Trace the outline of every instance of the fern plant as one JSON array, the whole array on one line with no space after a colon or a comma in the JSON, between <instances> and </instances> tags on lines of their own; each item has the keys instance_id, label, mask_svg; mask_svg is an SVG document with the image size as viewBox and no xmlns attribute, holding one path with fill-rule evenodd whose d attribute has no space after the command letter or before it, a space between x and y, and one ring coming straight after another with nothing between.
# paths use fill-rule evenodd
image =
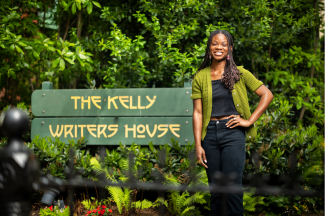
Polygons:
<instances>
[{"instance_id":1,"label":"fern plant","mask_svg":"<svg viewBox=\"0 0 325 216\"><path fill-rule=\"evenodd\" d=\"M93 207L90 200L83 200L81 203L83 204L86 210L88 210L92 208Z\"/></svg>"},{"instance_id":2,"label":"fern plant","mask_svg":"<svg viewBox=\"0 0 325 216\"><path fill-rule=\"evenodd\" d=\"M81 202L87 210L95 209L97 206L102 205L102 201L100 201L100 202L93 197L90 198L95 201L91 202L91 200L90 199L86 199Z\"/></svg>"},{"instance_id":3,"label":"fern plant","mask_svg":"<svg viewBox=\"0 0 325 216\"><path fill-rule=\"evenodd\" d=\"M244 192L243 201L244 210L244 214L245 216L249 216L253 215L253 214L256 210L256 205L265 205L264 201L265 197L257 196L254 197L253 195L254 193L254 189L250 189L252 190L249 192Z\"/></svg>"},{"instance_id":4,"label":"fern plant","mask_svg":"<svg viewBox=\"0 0 325 216\"><path fill-rule=\"evenodd\" d=\"M208 204L207 202L207 198L210 194L206 192L197 192L192 195L191 195L186 191L182 193L178 191L169 191L168 200L168 205L166 206L171 213L175 215L180 216L195 215L200 216L201 214L199 210L195 208L194 203L203 204ZM206 174L205 170L203 170L197 174L197 178L196 181L192 181L188 186L189 188L198 185L207 185L208 183ZM176 186L180 184L176 176L171 176L165 175L166 180L165 184L174 185Z\"/></svg>"},{"instance_id":5,"label":"fern plant","mask_svg":"<svg viewBox=\"0 0 325 216\"><path fill-rule=\"evenodd\" d=\"M110 195L113 199L117 206L119 214L122 214L124 208L127 215L131 207L134 207L140 209L150 208L150 207L154 206L154 204L148 200L138 201L131 204L132 200L131 199L131 194L133 190L126 188L122 189L121 187L113 186L110 186L106 187ZM94 171L100 174L104 174L106 178L111 180L116 183L117 183L117 181L114 176L109 173L108 170L102 167L99 162L96 158L92 158L90 162L92 167ZM126 159L121 159L119 162L119 166L123 169L125 170L129 170L129 166ZM119 180L125 181L127 180L127 176L122 176ZM132 168L136 170L136 167Z\"/></svg>"},{"instance_id":6,"label":"fern plant","mask_svg":"<svg viewBox=\"0 0 325 216\"><path fill-rule=\"evenodd\" d=\"M131 206L131 196L132 190L131 190L128 188L124 188L124 191L122 188L115 186L109 186L107 188L110 194L117 206L119 213L122 214L123 207L124 208L126 213L128 214L129 211Z\"/></svg>"},{"instance_id":7,"label":"fern plant","mask_svg":"<svg viewBox=\"0 0 325 216\"><path fill-rule=\"evenodd\" d=\"M198 192L190 196L190 194L186 191L181 194L179 191L171 191L169 195L168 194L169 199L169 203L167 207L169 211L173 214L178 216L182 216L193 215L200 216L201 214L199 210L195 208L194 203L205 204L206 200L204 199L204 195L202 192Z\"/></svg>"},{"instance_id":8,"label":"fern plant","mask_svg":"<svg viewBox=\"0 0 325 216\"><path fill-rule=\"evenodd\" d=\"M155 206L154 203L145 199L143 201L139 201L141 200L132 203L132 206L137 209L145 209L150 208L154 206Z\"/></svg>"}]
</instances>

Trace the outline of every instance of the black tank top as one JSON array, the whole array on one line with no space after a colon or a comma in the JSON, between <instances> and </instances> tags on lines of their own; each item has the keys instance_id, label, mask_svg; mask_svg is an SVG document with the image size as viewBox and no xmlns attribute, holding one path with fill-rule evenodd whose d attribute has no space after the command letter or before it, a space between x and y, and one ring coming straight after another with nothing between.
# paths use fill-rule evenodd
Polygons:
<instances>
[{"instance_id":1,"label":"black tank top","mask_svg":"<svg viewBox=\"0 0 325 216\"><path fill-rule=\"evenodd\" d=\"M223 116L230 115L235 114L233 115L238 115L238 113L233 102L232 94L229 89L225 88L224 84L221 81L221 79L217 80L213 80L212 83L212 98L213 100L211 117Z\"/></svg>"}]
</instances>

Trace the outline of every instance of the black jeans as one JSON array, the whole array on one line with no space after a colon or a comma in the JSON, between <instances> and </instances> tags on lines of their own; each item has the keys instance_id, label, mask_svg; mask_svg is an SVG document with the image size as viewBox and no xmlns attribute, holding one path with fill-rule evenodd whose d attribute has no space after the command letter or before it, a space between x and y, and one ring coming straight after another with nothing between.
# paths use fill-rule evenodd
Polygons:
<instances>
[{"instance_id":1,"label":"black jeans","mask_svg":"<svg viewBox=\"0 0 325 216\"><path fill-rule=\"evenodd\" d=\"M242 179L245 161L245 128L240 126L230 129L225 124L231 119L224 119L226 120L210 121L207 127L207 133L201 144L205 152L208 167L206 170L210 186L216 183L215 173L221 172L224 177L235 174L236 177L232 184L242 185ZM243 193L239 194L229 194L226 199L227 207L227 215L236 216L243 216ZM211 200L210 207L212 216L217 216L222 215L221 211L222 207L222 198L221 194L211 193ZM227 181L222 184L227 185Z\"/></svg>"}]
</instances>

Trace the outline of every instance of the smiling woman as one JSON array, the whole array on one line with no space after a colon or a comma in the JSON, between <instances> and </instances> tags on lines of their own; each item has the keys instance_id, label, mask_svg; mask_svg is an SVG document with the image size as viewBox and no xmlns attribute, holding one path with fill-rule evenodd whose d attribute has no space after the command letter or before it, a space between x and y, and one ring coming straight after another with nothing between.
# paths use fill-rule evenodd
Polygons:
<instances>
[{"instance_id":1,"label":"smiling woman","mask_svg":"<svg viewBox=\"0 0 325 216\"><path fill-rule=\"evenodd\" d=\"M208 42L204 61L195 75L192 86L193 112L193 128L197 159L206 169L209 185L218 184L215 178L216 174L221 173L227 178L232 176L233 182L241 187L245 160L245 132L249 139L253 139L256 135L256 131L253 124L264 112L274 97L271 92L258 80L248 71L241 67L237 67L233 59L233 41L230 33L223 30L216 30L210 34ZM222 206L220 194L211 193L211 204L210 202L211 215L243 215L243 194L230 194L227 198L227 212L221 212ZM251 114L249 107L246 89L256 93L261 99L257 109Z\"/></svg>"}]
</instances>

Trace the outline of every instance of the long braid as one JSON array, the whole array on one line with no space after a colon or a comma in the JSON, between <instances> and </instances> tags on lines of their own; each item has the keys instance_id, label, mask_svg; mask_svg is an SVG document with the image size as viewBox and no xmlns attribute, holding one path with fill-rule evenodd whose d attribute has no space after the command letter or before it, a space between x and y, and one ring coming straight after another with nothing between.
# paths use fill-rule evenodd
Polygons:
<instances>
[{"instance_id":1,"label":"long braid","mask_svg":"<svg viewBox=\"0 0 325 216\"><path fill-rule=\"evenodd\" d=\"M224 34L227 39L228 45L228 50L229 60L226 60L226 64L224 70L223 76L221 80L222 84L223 82L226 88L228 88L231 92L234 88L233 87L236 82L240 80L240 73L233 59L233 49L234 49L232 36L231 35L228 31L222 30L214 30L210 35L208 39L205 55L203 63L201 65L197 71L194 75L194 76L201 70L211 65L212 60L209 59L210 53L210 48L212 40L213 37L217 34Z\"/></svg>"}]
</instances>

